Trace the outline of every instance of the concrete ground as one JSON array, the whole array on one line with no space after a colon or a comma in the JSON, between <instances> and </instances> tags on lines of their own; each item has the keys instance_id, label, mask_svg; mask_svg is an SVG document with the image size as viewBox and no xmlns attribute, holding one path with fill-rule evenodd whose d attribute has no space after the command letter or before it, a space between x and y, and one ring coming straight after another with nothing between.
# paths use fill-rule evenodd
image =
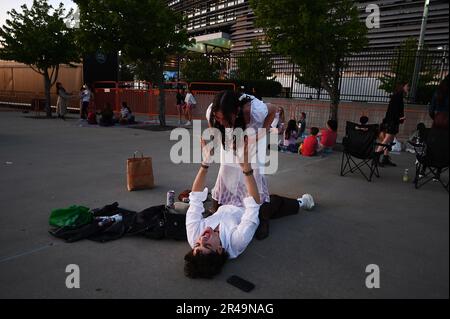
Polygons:
<instances>
[{"instance_id":1,"label":"concrete ground","mask_svg":"<svg viewBox=\"0 0 450 319\"><path fill-rule=\"evenodd\" d=\"M291 154L279 154L280 166L277 174L268 178L271 193L294 197L307 192L313 194L317 203L316 210L272 221L270 237L263 241L253 241L240 257L227 263L222 273L213 280L191 280L183 275L183 257L189 248L187 242L159 241L142 238L126 238L103 244L86 240L68 244L48 234L48 218L52 209L78 204L93 208L117 201L122 207L137 211L165 202L167 190L173 189L178 193L190 187L199 164L173 164L169 158L169 151L174 142L169 140L169 132L156 132L126 128L81 127L74 115L68 120L26 118L27 114L0 109L0 298L329 298L449 298L449 195L438 183L431 183L416 191L412 184L402 182L403 169L408 167L413 175L414 155L406 153L392 156L398 167L381 169L381 178L369 183L359 175L339 176L341 153L336 153L324 158L304 158ZM129 193L126 188L126 161L137 149L153 157L153 167L157 188ZM78 264L81 274L81 289L66 289L66 268L68 264ZM371 263L380 267L380 289L369 289L365 287L366 267ZM250 294L242 292L225 282L234 273L254 283L256 287ZM218 169L217 165L209 170L208 185L213 185Z\"/></svg>"}]
</instances>

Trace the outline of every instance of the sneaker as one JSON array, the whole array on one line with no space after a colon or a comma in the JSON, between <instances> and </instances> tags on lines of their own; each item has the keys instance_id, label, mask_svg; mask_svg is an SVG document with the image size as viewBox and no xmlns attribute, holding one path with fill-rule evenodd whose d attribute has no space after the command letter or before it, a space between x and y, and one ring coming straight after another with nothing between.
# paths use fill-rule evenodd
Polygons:
<instances>
[{"instance_id":1,"label":"sneaker","mask_svg":"<svg viewBox=\"0 0 450 319\"><path fill-rule=\"evenodd\" d=\"M396 167L397 165L391 161L390 157L388 156L384 156L381 162L381 166L389 166Z\"/></svg>"},{"instance_id":2,"label":"sneaker","mask_svg":"<svg viewBox=\"0 0 450 319\"><path fill-rule=\"evenodd\" d=\"M302 208L306 210L310 210L314 208L315 204L312 195L308 194L304 194L301 198L297 199L302 202Z\"/></svg>"},{"instance_id":3,"label":"sneaker","mask_svg":"<svg viewBox=\"0 0 450 319\"><path fill-rule=\"evenodd\" d=\"M191 121L188 121L183 125L188 126L192 125Z\"/></svg>"}]
</instances>

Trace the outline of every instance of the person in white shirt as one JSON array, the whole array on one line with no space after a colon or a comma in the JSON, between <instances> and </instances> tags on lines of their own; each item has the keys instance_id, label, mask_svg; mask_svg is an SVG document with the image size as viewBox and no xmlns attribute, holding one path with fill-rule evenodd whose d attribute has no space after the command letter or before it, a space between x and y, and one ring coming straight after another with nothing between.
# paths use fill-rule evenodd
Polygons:
<instances>
[{"instance_id":1,"label":"person in white shirt","mask_svg":"<svg viewBox=\"0 0 450 319\"><path fill-rule=\"evenodd\" d=\"M240 164L248 196L243 199L243 207L231 205L223 205L218 208L217 212L205 219L202 214L204 210L203 201L207 199L208 190L205 186L205 181L209 165L207 160L203 161L196 177L189 197L190 205L186 215L186 228L188 242L192 249L184 257L185 262L184 271L186 276L192 278L211 278L219 273L226 261L230 258L236 258L244 251L258 230L262 231L267 237L268 227L268 219L281 217L298 213L299 208L312 209L315 204L311 195L305 194L299 200L285 198L278 196L271 197L271 202L260 205L260 196L251 165L248 160L248 147L246 142L244 150L244 160ZM207 158L205 150L205 142L201 141L204 158ZM260 217L262 227L258 228L260 224Z\"/></svg>"},{"instance_id":2,"label":"person in white shirt","mask_svg":"<svg viewBox=\"0 0 450 319\"><path fill-rule=\"evenodd\" d=\"M190 90L188 90L186 91L185 102L185 114L187 122L186 121L185 125L188 126L192 124L192 110L195 106L197 103L197 102Z\"/></svg>"},{"instance_id":3,"label":"person in white shirt","mask_svg":"<svg viewBox=\"0 0 450 319\"><path fill-rule=\"evenodd\" d=\"M80 118L82 119L86 119L88 115L88 110L92 94L88 86L86 84L84 85L83 86L80 95L81 103Z\"/></svg>"}]
</instances>

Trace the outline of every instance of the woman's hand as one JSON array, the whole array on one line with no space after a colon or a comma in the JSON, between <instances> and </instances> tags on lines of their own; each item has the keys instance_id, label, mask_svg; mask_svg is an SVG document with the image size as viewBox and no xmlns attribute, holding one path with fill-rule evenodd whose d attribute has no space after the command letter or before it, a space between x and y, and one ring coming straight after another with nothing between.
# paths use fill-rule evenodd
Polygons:
<instances>
[{"instance_id":1,"label":"woman's hand","mask_svg":"<svg viewBox=\"0 0 450 319\"><path fill-rule=\"evenodd\" d=\"M212 143L207 144L205 140L202 137L200 140L202 155L202 163L206 165L210 165L211 163L211 158L213 154Z\"/></svg>"}]
</instances>

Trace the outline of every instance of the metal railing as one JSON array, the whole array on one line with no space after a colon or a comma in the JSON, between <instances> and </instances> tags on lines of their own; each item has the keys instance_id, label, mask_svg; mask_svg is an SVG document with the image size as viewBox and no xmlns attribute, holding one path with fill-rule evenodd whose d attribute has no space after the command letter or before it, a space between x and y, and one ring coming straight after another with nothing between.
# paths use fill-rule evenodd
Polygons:
<instances>
[{"instance_id":1,"label":"metal railing","mask_svg":"<svg viewBox=\"0 0 450 319\"><path fill-rule=\"evenodd\" d=\"M439 83L449 72L449 52L446 47L441 49L428 49L419 51L413 50L371 50L351 55L344 59L344 67L341 71L339 86L340 90L340 100L345 101L376 102L387 103L392 90L395 83L406 80L412 84L414 69L419 62L418 89L415 96L409 96L410 101L421 104L427 104L435 88ZM260 52L256 54L234 53L208 54L211 60L223 59L223 63L217 63L213 65L224 65L226 69L222 70L211 70L211 73L222 74L221 80L225 79L232 80L252 80L264 78L272 78L281 83L283 88L282 97L328 100L329 96L323 88L316 89L299 82L298 77L303 72L289 57L285 57L269 52ZM184 61L191 61L196 59L196 55L190 55L188 59L180 59ZM272 73L267 75L267 60ZM263 68L265 70L264 74L260 73Z\"/></svg>"}]
</instances>

